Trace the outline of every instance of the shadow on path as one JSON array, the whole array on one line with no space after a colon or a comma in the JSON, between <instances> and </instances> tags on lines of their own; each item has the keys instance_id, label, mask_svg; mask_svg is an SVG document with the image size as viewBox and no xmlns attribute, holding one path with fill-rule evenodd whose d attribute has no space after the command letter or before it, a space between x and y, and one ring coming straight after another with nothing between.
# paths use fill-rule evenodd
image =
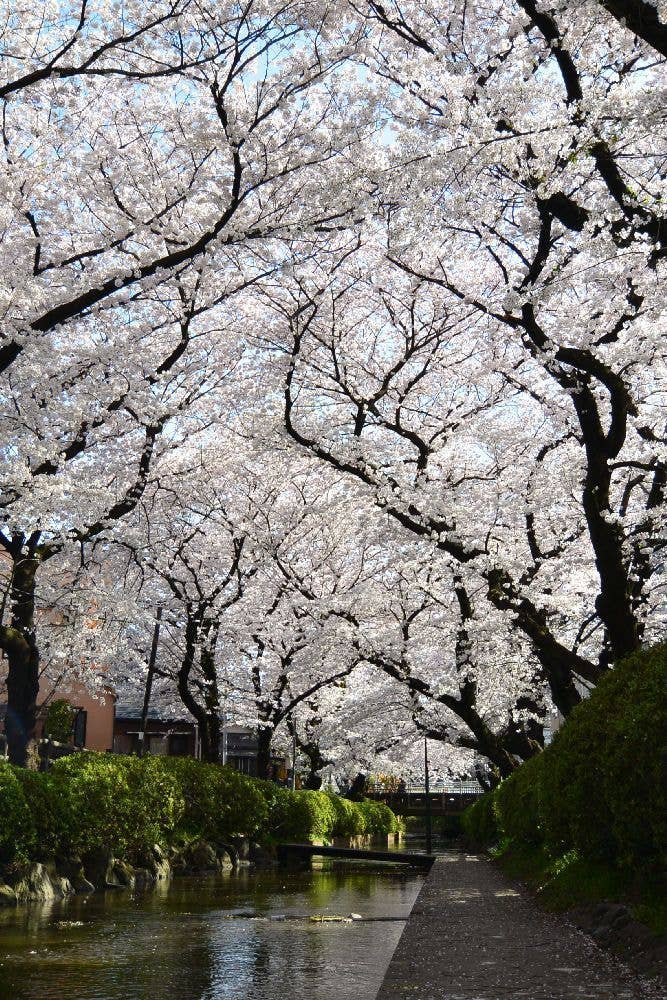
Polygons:
<instances>
[{"instance_id":1,"label":"shadow on path","mask_svg":"<svg viewBox=\"0 0 667 1000\"><path fill-rule=\"evenodd\" d=\"M498 868L479 856L456 852L438 857L415 903L376 1000L650 1000L665 1000L667 995L662 987L642 980L596 946L592 940L557 917L542 911L528 893L516 888Z\"/></svg>"}]
</instances>

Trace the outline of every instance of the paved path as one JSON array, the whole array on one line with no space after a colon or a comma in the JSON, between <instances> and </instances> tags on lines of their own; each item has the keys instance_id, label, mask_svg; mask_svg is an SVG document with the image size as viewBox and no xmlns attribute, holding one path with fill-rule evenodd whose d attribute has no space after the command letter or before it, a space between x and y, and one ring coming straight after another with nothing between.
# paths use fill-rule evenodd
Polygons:
<instances>
[{"instance_id":1,"label":"paved path","mask_svg":"<svg viewBox=\"0 0 667 1000\"><path fill-rule=\"evenodd\" d=\"M663 989L643 982L596 946L593 941L555 917L540 910L528 893L517 890L498 868L482 858L454 852L438 858L417 898L376 1000L641 1000L666 1000Z\"/></svg>"}]
</instances>

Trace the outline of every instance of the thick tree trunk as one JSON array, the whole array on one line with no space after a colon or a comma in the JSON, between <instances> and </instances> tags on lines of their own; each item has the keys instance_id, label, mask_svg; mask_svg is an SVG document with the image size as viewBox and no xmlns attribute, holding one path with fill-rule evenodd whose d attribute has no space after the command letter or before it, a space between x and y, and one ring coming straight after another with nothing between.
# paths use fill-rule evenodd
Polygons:
<instances>
[{"instance_id":1,"label":"thick tree trunk","mask_svg":"<svg viewBox=\"0 0 667 1000\"><path fill-rule=\"evenodd\" d=\"M273 727L265 726L259 727L258 736L257 769L257 776L266 780L269 776L269 767L271 760L271 747L274 731Z\"/></svg>"},{"instance_id":2,"label":"thick tree trunk","mask_svg":"<svg viewBox=\"0 0 667 1000\"><path fill-rule=\"evenodd\" d=\"M211 749L210 738L207 723L207 713L203 706L198 703L191 690L190 683L190 677L194 666L196 649L199 633L199 624L195 616L188 614L185 632L185 649L183 659L177 675L177 688L182 702L184 706L196 720L199 729L200 749L200 757L206 761L211 761Z\"/></svg>"},{"instance_id":3,"label":"thick tree trunk","mask_svg":"<svg viewBox=\"0 0 667 1000\"><path fill-rule=\"evenodd\" d=\"M510 576L501 567L492 567L486 574L488 585L487 595L491 603L500 610L512 614L516 625L531 641L534 652L542 668L554 703L565 718L583 699L577 688L576 677L581 677L592 683L596 683L604 672L601 668L568 649L553 636L549 628L546 613L520 594Z\"/></svg>"},{"instance_id":4,"label":"thick tree trunk","mask_svg":"<svg viewBox=\"0 0 667 1000\"><path fill-rule=\"evenodd\" d=\"M185 632L185 648L182 662L177 677L177 687L182 703L195 719L199 728L201 760L211 763L219 763L221 730L219 715L219 696L215 671L215 645L217 633L211 633L210 622L202 624L201 612L193 614L189 611ZM202 635L206 643L200 654L200 667L207 684L207 691L203 706L193 694L191 687L191 675L194 667L197 647Z\"/></svg>"},{"instance_id":5,"label":"thick tree trunk","mask_svg":"<svg viewBox=\"0 0 667 1000\"><path fill-rule=\"evenodd\" d=\"M218 717L203 712L199 721L201 746L201 759L209 763L221 763L220 745L221 735L219 720Z\"/></svg>"},{"instance_id":6,"label":"thick tree trunk","mask_svg":"<svg viewBox=\"0 0 667 1000\"><path fill-rule=\"evenodd\" d=\"M203 706L199 704L191 692L187 680L187 673L182 666L178 673L177 684L180 697L183 704L195 719L199 730L200 752L201 759L209 763L220 763L220 724L217 716L211 716Z\"/></svg>"},{"instance_id":7,"label":"thick tree trunk","mask_svg":"<svg viewBox=\"0 0 667 1000\"><path fill-rule=\"evenodd\" d=\"M352 801L362 801L365 795L366 789L367 776L360 771L353 780L345 796L347 798Z\"/></svg>"},{"instance_id":8,"label":"thick tree trunk","mask_svg":"<svg viewBox=\"0 0 667 1000\"><path fill-rule=\"evenodd\" d=\"M7 693L7 709L5 719L5 732L7 739L9 759L12 764L23 767L27 765L29 748L35 737L36 709L39 686L39 654L33 636L25 637L12 628L3 628L0 632L2 643L8 658Z\"/></svg>"},{"instance_id":9,"label":"thick tree trunk","mask_svg":"<svg viewBox=\"0 0 667 1000\"><path fill-rule=\"evenodd\" d=\"M5 727L10 762L18 766L27 766L29 745L34 742L39 681L39 653L34 628L35 582L39 559L34 556L18 553L14 559L10 599L10 625L0 627L0 647L5 651L8 662L7 687L7 708Z\"/></svg>"},{"instance_id":10,"label":"thick tree trunk","mask_svg":"<svg viewBox=\"0 0 667 1000\"><path fill-rule=\"evenodd\" d=\"M458 715L466 724L473 734L471 738L463 736L459 738L459 744L473 750L481 756L485 757L502 778L507 777L524 761L516 755L507 747L505 733L496 734L485 724L474 710L466 710L465 706L459 704ZM435 729L430 729L425 735L440 742L451 744L451 737L448 731L441 732Z\"/></svg>"},{"instance_id":11,"label":"thick tree trunk","mask_svg":"<svg viewBox=\"0 0 667 1000\"><path fill-rule=\"evenodd\" d=\"M300 740L297 735L297 743L299 750L306 758L308 762L308 773L304 785L307 790L319 790L322 786L322 778L318 772L322 770L329 762L323 756L317 743L313 741L306 741Z\"/></svg>"},{"instance_id":12,"label":"thick tree trunk","mask_svg":"<svg viewBox=\"0 0 667 1000\"><path fill-rule=\"evenodd\" d=\"M617 660L635 651L640 646L640 629L634 605L632 583L630 579L630 558L626 550L627 540L612 513L610 502L611 475L610 462L619 452L624 439L627 417L630 407L629 396L622 381L618 379L619 385L614 387L611 400L612 414L610 429L607 435L603 433L596 398L586 383L572 396L582 433L587 462L585 479L582 494L582 502L600 581L600 592L596 600L596 611L604 624L610 647L611 659Z\"/></svg>"},{"instance_id":13,"label":"thick tree trunk","mask_svg":"<svg viewBox=\"0 0 667 1000\"><path fill-rule=\"evenodd\" d=\"M205 623L203 631L206 638L206 646L201 650L200 663L202 674L207 684L205 699L205 709L204 718L200 724L201 729L206 731L206 757L202 754L202 758L211 763L220 763L221 732L220 715L220 700L215 663L215 650L217 643L217 629L208 630Z\"/></svg>"}]
</instances>

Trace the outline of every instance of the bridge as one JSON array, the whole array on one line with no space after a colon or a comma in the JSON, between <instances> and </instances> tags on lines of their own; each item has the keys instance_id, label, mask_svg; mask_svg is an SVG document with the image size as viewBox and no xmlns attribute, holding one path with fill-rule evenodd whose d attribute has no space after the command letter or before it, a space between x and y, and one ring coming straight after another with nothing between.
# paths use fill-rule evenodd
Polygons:
<instances>
[{"instance_id":1,"label":"bridge","mask_svg":"<svg viewBox=\"0 0 667 1000\"><path fill-rule=\"evenodd\" d=\"M397 864L404 864L429 870L436 859L434 855L408 852L366 849L360 849L299 843L286 843L278 845L278 858L285 862L310 859L315 856L330 857L349 860L381 862Z\"/></svg>"},{"instance_id":2,"label":"bridge","mask_svg":"<svg viewBox=\"0 0 667 1000\"><path fill-rule=\"evenodd\" d=\"M433 817L454 816L459 815L483 794L483 789L476 782L459 782L431 790L427 796L423 785L417 786L408 786L399 790L390 790L374 787L365 792L366 798L385 803L398 816L425 816L430 812Z\"/></svg>"}]
</instances>

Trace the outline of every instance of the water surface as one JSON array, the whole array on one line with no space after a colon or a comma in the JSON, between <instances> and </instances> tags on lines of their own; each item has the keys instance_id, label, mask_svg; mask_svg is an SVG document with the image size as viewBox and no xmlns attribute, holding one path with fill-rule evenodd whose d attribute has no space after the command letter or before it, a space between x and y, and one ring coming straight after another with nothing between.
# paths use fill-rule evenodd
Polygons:
<instances>
[{"instance_id":1,"label":"water surface","mask_svg":"<svg viewBox=\"0 0 667 1000\"><path fill-rule=\"evenodd\" d=\"M315 872L248 871L213 877L179 878L142 893L121 890L0 912L0 999L5 1000L220 1000L275 1000L283 996L301 1000L370 1000L374 998L424 876L397 866L373 866L332 863ZM390 918L348 923L311 922L313 915L347 915L354 912L365 918Z\"/></svg>"}]
</instances>

